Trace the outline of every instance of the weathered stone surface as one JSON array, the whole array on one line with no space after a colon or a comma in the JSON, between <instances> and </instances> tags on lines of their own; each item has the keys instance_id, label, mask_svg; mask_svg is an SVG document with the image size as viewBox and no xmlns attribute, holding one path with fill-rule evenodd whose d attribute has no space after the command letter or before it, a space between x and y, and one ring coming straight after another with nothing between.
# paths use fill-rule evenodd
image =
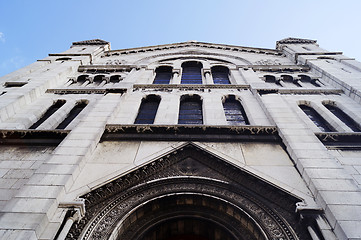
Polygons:
<instances>
[{"instance_id":1,"label":"weathered stone surface","mask_svg":"<svg viewBox=\"0 0 361 240\"><path fill-rule=\"evenodd\" d=\"M268 186L267 191L257 193L254 198L263 197L259 202L273 201L274 210L289 207L293 219L314 219L324 239L360 239L361 168L360 133L354 129L361 124L361 63L343 56L340 52L329 52L319 47L315 40L288 38L277 42L277 50L232 46L192 41L158 46L110 51L110 43L99 39L77 42L67 51L57 54L51 54L46 58L6 76L0 78L0 95L0 118L0 239L53 239L64 221L71 216L75 218L74 227L85 223L77 221L78 214L89 222L80 196L86 198L85 210L96 214L89 203L101 206L112 206L105 202L122 192L127 192L131 186L151 195L157 190L140 186L163 181L175 181L160 198L177 193L170 191L180 185L180 178L186 177L186 181L217 181L213 185L224 184L231 180L243 186L250 193ZM200 107L197 111L203 122L195 128L190 125L186 134L178 124L179 118L186 117L178 112L182 101L193 96L200 100ZM148 95L159 96L160 102L154 117L154 125L161 126L161 132L146 124L133 125ZM184 84L182 80L186 61L197 61L201 66L198 84ZM152 84L159 71L158 66L171 66L169 84ZM324 133L318 116L302 111L300 104L307 105L316 111L335 131ZM352 128L345 118L334 115L324 104L336 106L357 123ZM52 113L35 129L29 129L58 101L64 101L64 105ZM227 119L239 118L240 112L246 116L250 126L233 127ZM232 97L243 106L243 110L224 110L224 101ZM230 84L216 84L220 77L214 74L219 66L225 67L224 81L228 78ZM206 185L196 184L200 191L215 196L223 189L206 190ZM281 206L285 197L298 202L297 214L294 206ZM128 206L148 196L140 195L132 201L125 200L116 206ZM194 148L193 156L177 159L188 147ZM69 116L73 116L64 130L56 128ZM79 105L85 106L77 116L72 115ZM194 207L194 195L184 200ZM290 217L283 212L281 217L292 225ZM229 207L226 213L232 217L236 210ZM272 198L281 192L280 202ZM248 226L254 230L263 223ZM110 210L108 218L100 218L113 221ZM105 133L112 136L111 142L105 137ZM284 239L293 239L290 232ZM243 205L244 209L257 209L249 206ZM102 199L102 203L94 203L95 199ZM196 155L200 159L188 160ZM139 219L133 215L132 223ZM116 222L119 227L127 224ZM184 188L191 192L194 188Z\"/></svg>"}]
</instances>

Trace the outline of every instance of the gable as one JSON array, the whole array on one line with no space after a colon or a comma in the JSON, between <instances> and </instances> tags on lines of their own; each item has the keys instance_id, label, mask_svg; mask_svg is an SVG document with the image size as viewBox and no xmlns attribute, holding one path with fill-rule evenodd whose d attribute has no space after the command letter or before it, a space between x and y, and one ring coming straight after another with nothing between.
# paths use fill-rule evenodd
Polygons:
<instances>
[{"instance_id":1,"label":"gable","mask_svg":"<svg viewBox=\"0 0 361 240\"><path fill-rule=\"evenodd\" d=\"M296 204L301 200L253 175L224 161L213 154L205 151L192 144L188 144L180 148L104 185L82 196L85 200L87 213L80 223L73 226L73 231L82 229L81 237L94 232L97 237L108 237L116 231L121 231L114 226L121 226L117 222L122 220L122 211L125 213L136 209L143 208L143 204L169 198L170 203L172 198L177 202L184 197L185 201L196 202L221 201L218 203L237 207L233 211L242 211L238 213L250 217L251 224L260 224L267 229L267 224L261 221L273 221L279 228L279 233L286 238L287 227L283 229L282 218L287 219L291 225L297 225L292 216L295 212ZM107 219L108 223L103 222L104 216L110 214L112 209L116 208L121 205L122 210L112 217ZM272 211L273 217L260 217ZM271 238L273 233L261 229L266 232ZM295 239L290 232L290 238L284 239ZM196 208L191 211L195 211L198 207L191 205ZM103 229L105 224L108 230Z\"/></svg>"}]
</instances>

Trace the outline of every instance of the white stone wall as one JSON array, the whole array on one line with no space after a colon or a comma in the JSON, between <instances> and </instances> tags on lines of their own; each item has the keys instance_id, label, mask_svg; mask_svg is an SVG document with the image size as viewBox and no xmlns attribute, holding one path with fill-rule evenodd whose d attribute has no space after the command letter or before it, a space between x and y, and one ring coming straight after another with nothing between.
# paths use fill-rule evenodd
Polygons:
<instances>
[{"instance_id":1,"label":"white stone wall","mask_svg":"<svg viewBox=\"0 0 361 240\"><path fill-rule=\"evenodd\" d=\"M63 221L67 208L58 207L63 203L76 201L78 197L108 182L181 147L186 142L146 141L100 141L106 124L133 124L143 98L150 94L158 95L161 99L154 125L177 125L180 99L183 95L199 95L202 100L204 126L219 126L227 125L221 101L230 94L240 100L252 126L276 126L283 143L240 143L194 142L198 147L212 153L230 163L304 200L303 207L325 210L326 222L319 225L326 239L348 239L361 239L361 218L360 209L361 151L328 150L314 134L320 131L298 106L301 102L310 105L324 117L338 132L353 134L352 130L326 109L321 103L331 101L361 125L361 115L359 93L360 63L336 53L328 56L327 51L314 44L283 44L282 51L190 42L160 46L111 51L109 45L75 45L65 52L51 55L45 59L1 78L0 82L26 82L25 86L9 88L2 86L0 92L7 92L0 96L0 129L13 130L25 130L38 120L50 105L58 99L65 99L67 103L41 125L37 130L53 130L66 116L77 101L86 100L90 103L66 129L72 132L56 147L26 147L0 146L0 239L53 239ZM181 63L192 60L203 62L203 86L185 87L179 84L182 72ZM298 80L300 74L306 74L320 83L321 87L301 83L299 87L284 83L278 85L264 82L264 75L273 75L279 80L284 73ZM231 86L215 86L210 76L204 72L217 65L229 67ZM173 75L169 87L160 88L152 85L157 66L173 66ZM113 75L122 75L119 83L92 84L91 80L87 86L74 83L81 74L87 74L92 79L99 74L108 79ZM82 66L124 66L127 70L106 72L107 70L79 72L77 67ZM47 89L83 91L64 94L50 93ZM126 89L125 94L101 92L95 90ZM291 65L295 69L301 64L307 64L311 70L289 70ZM274 91L260 94L261 89ZM68 60L56 60L67 57L72 58ZM334 59L317 58L327 56Z\"/></svg>"}]
</instances>

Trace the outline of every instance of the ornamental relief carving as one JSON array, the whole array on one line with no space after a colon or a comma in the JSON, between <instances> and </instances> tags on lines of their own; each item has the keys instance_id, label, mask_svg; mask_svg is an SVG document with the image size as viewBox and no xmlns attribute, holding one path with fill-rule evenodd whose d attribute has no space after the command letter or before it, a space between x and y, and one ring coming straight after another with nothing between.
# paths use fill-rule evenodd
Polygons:
<instances>
[{"instance_id":1,"label":"ornamental relief carving","mask_svg":"<svg viewBox=\"0 0 361 240\"><path fill-rule=\"evenodd\" d=\"M85 199L87 211L85 217L73 225L66 239L108 239L118 224L125 222L127 214L143 204L156 198L173 194L186 192L194 195L201 194L214 197L235 206L248 214L262 229L270 239L299 239L298 235L304 236L300 239L307 239L305 232L295 219L295 204L300 200L286 194L278 189L236 168L192 145L188 145L136 170L81 197ZM118 231L124 235L131 237L133 229L124 227ZM236 221L234 224L241 224Z\"/></svg>"}]
</instances>

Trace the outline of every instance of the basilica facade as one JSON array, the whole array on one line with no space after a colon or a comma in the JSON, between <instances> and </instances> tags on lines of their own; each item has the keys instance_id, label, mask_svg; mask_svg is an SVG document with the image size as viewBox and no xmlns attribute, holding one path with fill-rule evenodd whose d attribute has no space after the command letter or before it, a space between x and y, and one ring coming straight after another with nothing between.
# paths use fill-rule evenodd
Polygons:
<instances>
[{"instance_id":1,"label":"basilica facade","mask_svg":"<svg viewBox=\"0 0 361 240\"><path fill-rule=\"evenodd\" d=\"M39 239L182 240L247 240L251 239L310 240L361 239L361 63L338 52L330 52L320 47L315 40L292 38L277 41L275 50L191 41L179 43L118 50L111 50L110 43L99 39L76 42L65 52L49 54L48 57L0 78L0 239Z\"/></svg>"}]
</instances>

